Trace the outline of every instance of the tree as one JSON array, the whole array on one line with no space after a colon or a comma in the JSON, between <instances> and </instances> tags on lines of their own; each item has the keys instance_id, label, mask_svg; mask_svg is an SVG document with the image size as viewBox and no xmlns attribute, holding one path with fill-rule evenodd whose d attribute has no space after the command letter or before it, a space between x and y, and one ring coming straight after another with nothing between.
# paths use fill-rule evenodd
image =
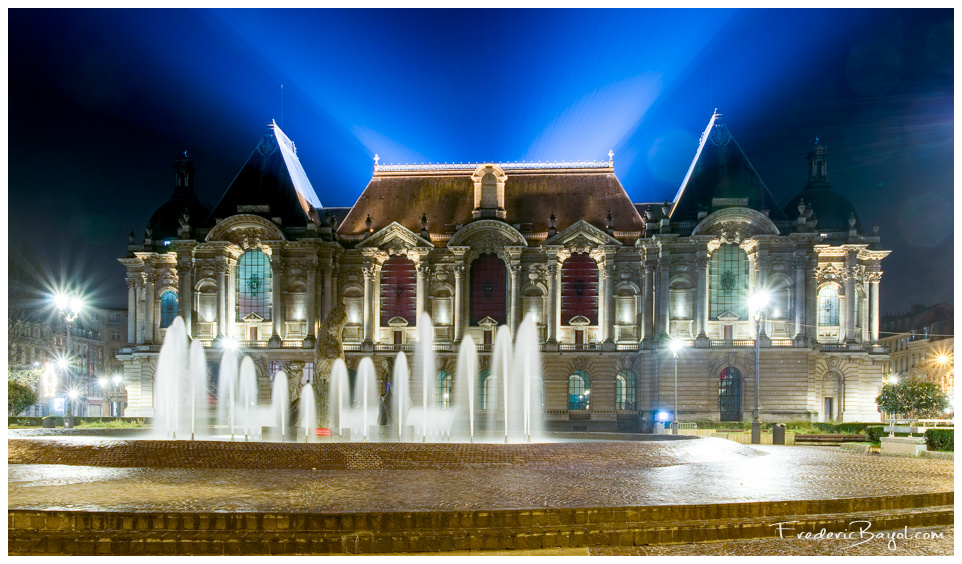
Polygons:
<instances>
[{"instance_id":1,"label":"tree","mask_svg":"<svg viewBox=\"0 0 962 564\"><path fill-rule=\"evenodd\" d=\"M8 383L8 416L14 416L18 415L30 406L38 402L37 392L31 387L14 380L10 380Z\"/></svg>"},{"instance_id":2,"label":"tree","mask_svg":"<svg viewBox=\"0 0 962 564\"><path fill-rule=\"evenodd\" d=\"M896 384L885 385L876 399L877 404L881 410L887 413L904 415L913 418L934 418L942 415L949 404L947 395L936 384L912 378L908 378Z\"/></svg>"}]
</instances>

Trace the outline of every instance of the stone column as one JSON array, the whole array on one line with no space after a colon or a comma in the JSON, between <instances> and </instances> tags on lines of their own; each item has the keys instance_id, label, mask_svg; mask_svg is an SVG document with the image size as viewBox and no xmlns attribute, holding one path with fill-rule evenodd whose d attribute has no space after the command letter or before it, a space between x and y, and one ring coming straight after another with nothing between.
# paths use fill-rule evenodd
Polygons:
<instances>
[{"instance_id":1,"label":"stone column","mask_svg":"<svg viewBox=\"0 0 962 564\"><path fill-rule=\"evenodd\" d=\"M650 341L656 337L654 330L654 280L655 266L651 261L645 261L644 267L642 315L643 332L642 339L645 341Z\"/></svg>"},{"instance_id":2,"label":"stone column","mask_svg":"<svg viewBox=\"0 0 962 564\"><path fill-rule=\"evenodd\" d=\"M463 339L464 322L463 324L463 302L465 266L462 262L455 265L453 269L455 284L455 292L453 308L454 339L457 344Z\"/></svg>"},{"instance_id":3,"label":"stone column","mask_svg":"<svg viewBox=\"0 0 962 564\"><path fill-rule=\"evenodd\" d=\"M372 301L372 325L373 329L372 340L373 343L379 343L381 334L380 329L381 318L380 314L381 288L381 262L375 262L373 267L374 269Z\"/></svg>"},{"instance_id":4,"label":"stone column","mask_svg":"<svg viewBox=\"0 0 962 564\"><path fill-rule=\"evenodd\" d=\"M794 257L795 273L795 278L794 333L796 339L804 336L804 327L806 318L805 313L805 267L807 260L804 252L797 252Z\"/></svg>"},{"instance_id":5,"label":"stone column","mask_svg":"<svg viewBox=\"0 0 962 564\"><path fill-rule=\"evenodd\" d=\"M218 261L215 265L215 274L216 278L218 299L217 300L217 336L227 336L227 286L226 282L227 272L226 258L222 261Z\"/></svg>"},{"instance_id":6,"label":"stone column","mask_svg":"<svg viewBox=\"0 0 962 564\"><path fill-rule=\"evenodd\" d=\"M548 296L546 296L547 302L545 322L547 329L547 342L557 343L558 315L558 308L556 304L556 295L558 292L558 274L560 269L553 258L549 257L549 262L555 263L547 265Z\"/></svg>"},{"instance_id":7,"label":"stone column","mask_svg":"<svg viewBox=\"0 0 962 564\"><path fill-rule=\"evenodd\" d=\"M154 344L155 340L155 335L154 328L155 324L154 319L154 311L155 307L154 300L154 291L156 276L155 272L151 272L147 275L145 287L145 328L144 343L149 344Z\"/></svg>"},{"instance_id":8,"label":"stone column","mask_svg":"<svg viewBox=\"0 0 962 564\"><path fill-rule=\"evenodd\" d=\"M178 304L179 315L181 316L184 322L188 337L193 336L192 317L193 302L192 265L192 261L189 255L185 257L179 257L177 265L178 280L180 284Z\"/></svg>"},{"instance_id":9,"label":"stone column","mask_svg":"<svg viewBox=\"0 0 962 564\"><path fill-rule=\"evenodd\" d=\"M275 251L276 256L270 263L272 274L272 294L271 298L272 310L272 332L271 341L278 341L284 337L284 322L283 301L282 297L284 280L284 260L279 256L279 252ZM280 346L279 341L276 345Z\"/></svg>"},{"instance_id":10,"label":"stone column","mask_svg":"<svg viewBox=\"0 0 962 564\"><path fill-rule=\"evenodd\" d=\"M604 341L614 350L614 326L617 321L615 314L615 309L614 290L616 271L613 261L606 261L606 265L602 270L604 277L604 297L605 309L604 319L605 323L604 328Z\"/></svg>"},{"instance_id":11,"label":"stone column","mask_svg":"<svg viewBox=\"0 0 962 564\"><path fill-rule=\"evenodd\" d=\"M508 266L509 274L509 309L508 324L512 335L516 335L518 326L520 322L518 318L518 301L519 295L518 280L521 269L521 265L513 262Z\"/></svg>"},{"instance_id":12,"label":"stone column","mask_svg":"<svg viewBox=\"0 0 962 564\"><path fill-rule=\"evenodd\" d=\"M317 304L317 297L318 293L317 282L317 272L319 265L318 261L312 259L307 262L305 266L307 270L307 298L305 319L307 328L307 337L311 338L316 336Z\"/></svg>"},{"instance_id":13,"label":"stone column","mask_svg":"<svg viewBox=\"0 0 962 564\"><path fill-rule=\"evenodd\" d=\"M658 260L658 294L656 298L656 302L659 310L657 331L659 339L668 337L669 331L669 279L670 259L668 250L663 250L661 256Z\"/></svg>"},{"instance_id":14,"label":"stone column","mask_svg":"<svg viewBox=\"0 0 962 564\"><path fill-rule=\"evenodd\" d=\"M754 286L751 293L765 291L770 291L767 285L767 278L768 260L767 253L759 249L755 252L754 271ZM762 334L768 334L767 319L770 317L769 312L771 311L769 302L762 310L762 322L758 326ZM754 312L749 311L749 315L752 316L752 328L756 327L754 320ZM760 337L756 333L755 338Z\"/></svg>"},{"instance_id":15,"label":"stone column","mask_svg":"<svg viewBox=\"0 0 962 564\"><path fill-rule=\"evenodd\" d=\"M137 318L137 282L135 278L128 276L126 280L128 291L128 322L127 339L129 344L138 344L140 340L137 329L138 327Z\"/></svg>"},{"instance_id":16,"label":"stone column","mask_svg":"<svg viewBox=\"0 0 962 564\"><path fill-rule=\"evenodd\" d=\"M420 323L421 318L427 307L427 297L428 279L430 270L427 264L420 264L416 266L417 277L416 294L416 313L417 323Z\"/></svg>"},{"instance_id":17,"label":"stone column","mask_svg":"<svg viewBox=\"0 0 962 564\"><path fill-rule=\"evenodd\" d=\"M855 287L855 277L857 269L854 257L847 255L845 263L844 283L845 291L845 307L844 330L844 336L845 342L854 342L856 338L855 329L855 303L857 298Z\"/></svg>"},{"instance_id":18,"label":"stone column","mask_svg":"<svg viewBox=\"0 0 962 564\"><path fill-rule=\"evenodd\" d=\"M332 290L333 262L333 258L329 251L321 254L321 266L324 270L323 275L322 300L322 306L321 319L324 319L334 306Z\"/></svg>"},{"instance_id":19,"label":"stone column","mask_svg":"<svg viewBox=\"0 0 962 564\"><path fill-rule=\"evenodd\" d=\"M879 287L881 272L872 272L870 279L870 324L870 340L873 345L878 344L879 334Z\"/></svg>"},{"instance_id":20,"label":"stone column","mask_svg":"<svg viewBox=\"0 0 962 564\"><path fill-rule=\"evenodd\" d=\"M861 314L859 314L859 320L861 327L859 334L860 341L864 344L870 343L870 300L870 285L868 280L863 275L863 280L860 282L862 291L861 306Z\"/></svg>"},{"instance_id":21,"label":"stone column","mask_svg":"<svg viewBox=\"0 0 962 564\"><path fill-rule=\"evenodd\" d=\"M708 285L708 272L709 260L707 250L703 249L698 251L697 250L695 263L696 277L696 337L703 337L707 338L708 316L708 300L709 296Z\"/></svg>"},{"instance_id":22,"label":"stone column","mask_svg":"<svg viewBox=\"0 0 962 564\"><path fill-rule=\"evenodd\" d=\"M364 266L362 270L364 281L363 320L363 324L364 340L365 344L373 345L374 335L374 302L373 298L374 286L374 279L375 275L373 266Z\"/></svg>"}]
</instances>

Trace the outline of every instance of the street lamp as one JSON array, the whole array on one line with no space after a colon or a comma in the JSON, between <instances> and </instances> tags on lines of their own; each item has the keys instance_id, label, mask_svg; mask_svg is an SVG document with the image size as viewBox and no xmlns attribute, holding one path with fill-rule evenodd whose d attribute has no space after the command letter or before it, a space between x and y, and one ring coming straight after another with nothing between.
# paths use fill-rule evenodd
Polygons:
<instances>
[{"instance_id":1,"label":"street lamp","mask_svg":"<svg viewBox=\"0 0 962 564\"><path fill-rule=\"evenodd\" d=\"M71 344L71 328L72 324L80 314L84 306L83 301L76 295L59 292L53 296L54 303L65 322L66 330L65 352L64 357L70 354ZM64 428L73 428L73 410L72 401L68 401L65 406L64 421ZM72 377L69 362L65 366L66 377L64 383L73 395L70 399L75 399L77 395L77 391L72 388Z\"/></svg>"},{"instance_id":2,"label":"street lamp","mask_svg":"<svg viewBox=\"0 0 962 564\"><path fill-rule=\"evenodd\" d=\"M761 332L761 323L763 310L769 299L769 292L761 291L752 295L749 299L749 306L755 319L756 329L754 343L755 352L754 379L754 386L755 390L754 397L753 419L751 425L751 444L760 444L761 429L760 425L759 414L760 407L759 404L760 388L759 383L759 352Z\"/></svg>"},{"instance_id":3,"label":"street lamp","mask_svg":"<svg viewBox=\"0 0 962 564\"><path fill-rule=\"evenodd\" d=\"M673 354L674 360L674 403L672 427L673 434L678 434L678 420L677 416L678 412L678 353L684 345L682 341L676 338L671 340L670 344L670 348Z\"/></svg>"}]
</instances>

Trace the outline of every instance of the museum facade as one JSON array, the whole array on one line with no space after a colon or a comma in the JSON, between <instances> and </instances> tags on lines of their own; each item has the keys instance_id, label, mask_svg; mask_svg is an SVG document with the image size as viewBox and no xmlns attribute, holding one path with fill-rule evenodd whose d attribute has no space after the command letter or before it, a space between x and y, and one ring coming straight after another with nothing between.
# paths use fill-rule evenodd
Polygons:
<instances>
[{"instance_id":1,"label":"museum facade","mask_svg":"<svg viewBox=\"0 0 962 564\"><path fill-rule=\"evenodd\" d=\"M879 343L879 289L883 257L876 226L867 234L851 204L828 184L828 148L817 144L808 155L808 180L785 208L779 206L717 113L711 119L673 202L633 204L614 172L613 159L597 162L383 165L375 158L373 177L351 208L323 208L288 138L273 124L213 210L198 200L193 188L193 165L186 155L177 161L174 194L150 219L141 242L131 234L126 257L130 347L120 352L128 394L127 416L153 415L153 377L165 331L176 316L184 318L190 338L201 340L213 360L229 338L256 362L262 405L269 401L272 380L281 373L295 387L308 380L325 389L328 374L315 374L317 342L336 335L352 372L363 357L373 357L382 392L388 389L397 352L412 353L423 312L432 320L438 390L451 388L458 346L469 335L480 353L478 408L483 410L494 334L501 325L515 329L527 315L537 323L544 407L549 429L649 431L657 413L677 411L680 421L747 421L752 418L757 373L761 421L879 421L876 399L888 353Z\"/></svg>"}]
</instances>

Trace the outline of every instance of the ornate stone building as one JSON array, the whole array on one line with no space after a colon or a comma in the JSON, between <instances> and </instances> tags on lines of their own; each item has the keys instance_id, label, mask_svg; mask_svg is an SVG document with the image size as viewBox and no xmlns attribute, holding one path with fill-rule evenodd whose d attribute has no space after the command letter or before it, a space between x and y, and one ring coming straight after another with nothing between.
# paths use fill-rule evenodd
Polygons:
<instances>
[{"instance_id":1,"label":"ornate stone building","mask_svg":"<svg viewBox=\"0 0 962 564\"><path fill-rule=\"evenodd\" d=\"M755 340L758 344L761 420L879 420L874 402L888 355L878 344L880 262L890 251L880 250L877 228L865 233L852 206L828 184L828 149L817 144L809 155L809 180L785 208L779 206L717 114L710 121L673 203L633 204L614 173L613 157L601 162L392 165L375 164L372 179L352 208L322 208L290 142L276 126L262 140L213 210L198 201L193 191L192 163L184 157L177 164L174 196L151 217L142 243L131 239L125 259L129 292L129 347L121 353L129 395L128 415L151 415L153 370L167 324L178 314L214 358L224 336L234 338L258 366L262 402L269 399L270 381L279 370L293 381L313 378L314 346L329 311L344 306L343 349L352 370L363 356L372 356L384 387L398 351L412 352L422 311L433 318L439 387L450 386L458 344L469 334L481 352L480 408L484 409L485 379L495 329L503 324L515 328L527 314L537 321L542 352L544 401L550 428L584 430L646 430L656 413L674 407L674 358L667 344L673 338L685 344L677 359L679 420L750 420L754 400ZM767 305L755 312L748 298L763 289L771 295Z\"/></svg>"}]
</instances>

